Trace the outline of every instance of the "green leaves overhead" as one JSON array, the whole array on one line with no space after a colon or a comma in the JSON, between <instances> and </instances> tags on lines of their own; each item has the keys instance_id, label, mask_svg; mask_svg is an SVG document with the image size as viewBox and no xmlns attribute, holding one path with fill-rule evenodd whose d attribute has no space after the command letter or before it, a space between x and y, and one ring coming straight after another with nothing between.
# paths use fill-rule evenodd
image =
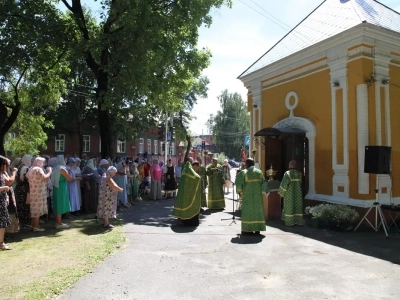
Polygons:
<instances>
[{"instance_id":1,"label":"green leaves overhead","mask_svg":"<svg viewBox=\"0 0 400 300\"><path fill-rule=\"evenodd\" d=\"M240 94L236 93L232 94L225 89L218 98L221 107L221 111L217 111L216 115L211 115L209 120L207 122L207 126L211 127L216 144L219 152L223 152L230 158L239 159L242 147L244 147L244 137L249 134L250 126L250 119L247 111L247 107Z\"/></svg>"}]
</instances>

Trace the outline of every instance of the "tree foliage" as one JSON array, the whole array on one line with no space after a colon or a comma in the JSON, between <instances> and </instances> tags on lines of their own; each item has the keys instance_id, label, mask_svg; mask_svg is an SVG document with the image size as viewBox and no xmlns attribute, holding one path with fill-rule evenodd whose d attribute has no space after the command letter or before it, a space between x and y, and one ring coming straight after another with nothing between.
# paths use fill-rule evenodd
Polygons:
<instances>
[{"instance_id":1,"label":"tree foliage","mask_svg":"<svg viewBox=\"0 0 400 300\"><path fill-rule=\"evenodd\" d=\"M38 146L44 146L47 137L42 129L52 125L41 116L45 111L56 108L63 85L62 75L67 69L63 59L66 52L65 41L69 37L63 30L64 19L49 1L32 1L26 0L14 1L6 1L0 12L0 27L1 31L0 40L0 154L5 154L4 145L6 134L10 131L16 134L16 140L8 142L7 147L19 153L26 151L33 153Z\"/></svg>"},{"instance_id":2,"label":"tree foliage","mask_svg":"<svg viewBox=\"0 0 400 300\"><path fill-rule=\"evenodd\" d=\"M115 116L137 119L136 124L144 124L143 119L150 122L149 117L157 117L162 113L172 114L185 108L184 98L193 86L193 82L208 65L210 56L209 50L197 50L198 28L203 24L207 25L211 24L210 9L225 4L230 4L230 0L203 0L183 1L161 0L106 0L100 1L100 24L94 31L89 27L85 11L80 0L60 0L70 12L74 25L72 29L80 32L79 48L88 66L95 76L97 85L96 96L100 134L102 142L102 156L113 156L115 136Z\"/></svg>"},{"instance_id":3,"label":"tree foliage","mask_svg":"<svg viewBox=\"0 0 400 300\"><path fill-rule=\"evenodd\" d=\"M225 89L218 98L221 108L221 110L217 112L215 116L211 115L209 121L208 119L207 124L212 124L212 130L215 142L219 152L223 152L227 156L231 158L240 158L241 149L244 144L244 139L246 135L248 135L250 128L250 119L247 112L247 107L240 94L236 93L231 94Z\"/></svg>"}]
</instances>

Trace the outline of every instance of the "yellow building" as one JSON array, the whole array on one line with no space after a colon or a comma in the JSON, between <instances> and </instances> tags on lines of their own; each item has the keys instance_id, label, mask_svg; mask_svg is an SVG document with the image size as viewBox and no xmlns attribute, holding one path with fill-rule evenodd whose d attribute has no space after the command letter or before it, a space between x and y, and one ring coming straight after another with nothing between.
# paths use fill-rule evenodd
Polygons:
<instances>
[{"instance_id":1,"label":"yellow building","mask_svg":"<svg viewBox=\"0 0 400 300\"><path fill-rule=\"evenodd\" d=\"M378 189L379 203L390 203L392 197L400 201L400 94L400 14L374 0L326 0L299 24L238 77L248 89L248 109L251 114L251 149L257 148L256 160L264 172L271 166L279 171L278 178L282 177L290 159L296 159L304 176L303 182L305 199L347 204L360 207L370 207L376 198L375 189ZM391 175L364 173L365 145L391 146Z\"/></svg>"}]
</instances>

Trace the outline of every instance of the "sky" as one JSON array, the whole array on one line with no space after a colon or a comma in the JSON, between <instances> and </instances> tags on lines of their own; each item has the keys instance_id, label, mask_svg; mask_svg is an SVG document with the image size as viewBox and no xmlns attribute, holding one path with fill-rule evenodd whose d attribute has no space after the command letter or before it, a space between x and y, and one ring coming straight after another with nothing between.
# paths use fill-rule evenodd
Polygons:
<instances>
[{"instance_id":1,"label":"sky","mask_svg":"<svg viewBox=\"0 0 400 300\"><path fill-rule=\"evenodd\" d=\"M320 0L288 0L284 1L274 0L233 0L232 8L225 7L211 12L213 22L210 28L201 28L199 32L199 48L206 47L212 52L211 65L202 73L210 79L208 97L204 99L199 99L192 112L197 118L190 123L190 130L193 135L208 134L207 128L205 124L211 114L215 114L220 108L217 97L226 89L231 93L239 93L245 102L247 98L247 92L242 83L237 77L318 6L324 1ZM381 3L395 10L400 12L400 0L380 0Z\"/></svg>"}]
</instances>

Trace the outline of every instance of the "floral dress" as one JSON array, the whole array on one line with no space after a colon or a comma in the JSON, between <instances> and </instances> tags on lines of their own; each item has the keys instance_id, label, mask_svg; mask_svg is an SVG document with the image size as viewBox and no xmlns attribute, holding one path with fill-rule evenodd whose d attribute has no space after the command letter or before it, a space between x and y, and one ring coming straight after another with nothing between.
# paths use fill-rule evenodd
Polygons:
<instances>
[{"instance_id":1,"label":"floral dress","mask_svg":"<svg viewBox=\"0 0 400 300\"><path fill-rule=\"evenodd\" d=\"M7 194L5 191L1 191L0 194L0 228L6 228L10 226L12 224L11 223L9 215L7 208ZM2 174L0 174L0 186L5 186L5 182L4 178Z\"/></svg>"},{"instance_id":2,"label":"floral dress","mask_svg":"<svg viewBox=\"0 0 400 300\"><path fill-rule=\"evenodd\" d=\"M47 200L47 181L42 181L45 174L42 168L38 167L34 167L33 172L31 176L29 176L30 200L30 211L31 217L39 217L48 213Z\"/></svg>"},{"instance_id":3,"label":"floral dress","mask_svg":"<svg viewBox=\"0 0 400 300\"><path fill-rule=\"evenodd\" d=\"M99 200L97 213L97 217L102 218L106 217L110 218L114 218L116 217L117 205L117 196L118 192L117 191L113 191L109 185L107 184L107 180L109 177L104 174L101 179L100 183L99 194Z\"/></svg>"},{"instance_id":4,"label":"floral dress","mask_svg":"<svg viewBox=\"0 0 400 300\"><path fill-rule=\"evenodd\" d=\"M20 222L26 225L26 224L30 224L31 220L30 209L30 205L26 203L27 198L27 194L29 191L29 183L25 175L24 176L22 181L20 178L21 170L23 166L20 166L16 175L16 182L17 182L15 190L16 201L17 207L18 215Z\"/></svg>"}]
</instances>

